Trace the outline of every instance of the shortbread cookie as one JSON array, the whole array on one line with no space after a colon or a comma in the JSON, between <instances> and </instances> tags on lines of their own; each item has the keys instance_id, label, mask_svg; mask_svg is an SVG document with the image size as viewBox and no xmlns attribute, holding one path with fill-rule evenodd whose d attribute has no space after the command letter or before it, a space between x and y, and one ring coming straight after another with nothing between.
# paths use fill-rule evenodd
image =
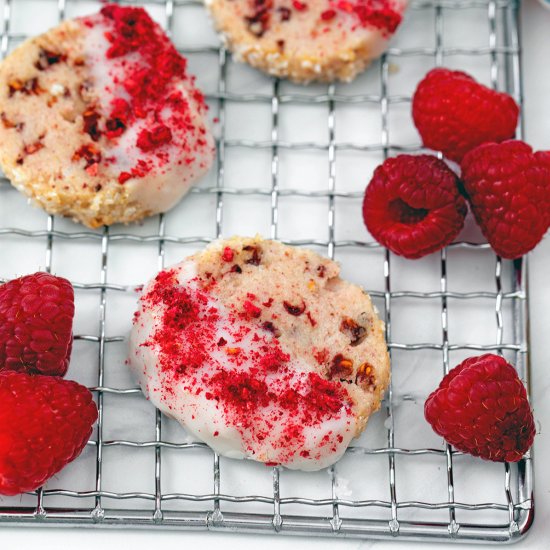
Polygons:
<instances>
[{"instance_id":1,"label":"shortbread cookie","mask_svg":"<svg viewBox=\"0 0 550 550\"><path fill-rule=\"evenodd\" d=\"M351 81L385 50L389 40L401 22L408 0L230 0L205 0L217 28L238 61L244 61L268 74L302 83L313 81L330 82L336 80Z\"/></svg>"},{"instance_id":2,"label":"shortbread cookie","mask_svg":"<svg viewBox=\"0 0 550 550\"><path fill-rule=\"evenodd\" d=\"M189 432L221 454L233 458L249 458L271 465L283 465L292 469L315 470L331 465L341 457L351 440L363 430L371 413L378 409L389 380L389 359L383 333L383 323L378 319L369 296L359 287L340 279L338 264L313 252L258 238L234 238L223 241L216 241L204 250L159 273L144 289L134 319L130 342L130 366L146 396L163 412L179 421Z\"/></svg>"},{"instance_id":3,"label":"shortbread cookie","mask_svg":"<svg viewBox=\"0 0 550 550\"><path fill-rule=\"evenodd\" d=\"M90 227L130 222L170 209L211 166L214 156L213 139L204 119L207 108L202 95L186 71L186 61L177 51L158 25L140 8L106 6L97 14L65 22L46 33L23 43L0 64L0 163L5 173L14 185L50 213L68 216Z\"/></svg>"}]
</instances>

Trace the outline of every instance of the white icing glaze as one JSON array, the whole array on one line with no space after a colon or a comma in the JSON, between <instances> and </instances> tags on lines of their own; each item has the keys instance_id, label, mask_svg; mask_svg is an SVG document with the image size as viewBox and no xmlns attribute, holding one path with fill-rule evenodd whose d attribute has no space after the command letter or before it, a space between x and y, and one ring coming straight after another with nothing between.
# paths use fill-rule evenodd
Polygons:
<instances>
[{"instance_id":1,"label":"white icing glaze","mask_svg":"<svg viewBox=\"0 0 550 550\"><path fill-rule=\"evenodd\" d=\"M87 20L93 23L93 26L85 26L84 53L88 61L88 65L94 85L100 93L98 95L101 106L104 112L108 113L110 102L114 98L113 79L112 72L117 70L117 63L113 60L107 58L107 52L110 46L109 42L105 36L105 33L108 29L104 22L104 18L98 14L87 18ZM117 90L118 94L123 93L122 90Z\"/></svg>"}]
</instances>

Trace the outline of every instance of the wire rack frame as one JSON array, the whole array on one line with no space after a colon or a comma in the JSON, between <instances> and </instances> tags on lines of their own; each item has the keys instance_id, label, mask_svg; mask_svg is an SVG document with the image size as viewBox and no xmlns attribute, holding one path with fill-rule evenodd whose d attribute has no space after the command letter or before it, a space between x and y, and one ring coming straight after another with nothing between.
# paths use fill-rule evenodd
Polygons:
<instances>
[{"instance_id":1,"label":"wire rack frame","mask_svg":"<svg viewBox=\"0 0 550 550\"><path fill-rule=\"evenodd\" d=\"M161 528L379 538L484 542L512 542L528 532L534 515L532 460L530 452L516 465L504 464L503 486L507 504L492 502L469 504L455 500L455 471L452 460L461 454L447 445L445 449L411 449L395 447L394 388L390 384L385 401L387 434L385 447L373 449L351 447L347 453L386 456L389 475L388 500L346 500L337 496L337 466L330 469L333 496L329 499L281 498L279 468L272 468L272 496L238 496L221 493L221 472L219 455L213 452L213 481L211 494L196 495L162 492L162 449L207 448L203 443L172 443L163 439L163 416L156 410L154 441L104 440L103 433L105 418L104 396L111 394L122 396L140 394L139 388L119 389L105 385L106 345L125 340L122 336L106 336L107 291L130 292L132 288L107 282L109 246L115 241L133 241L157 244L158 269L164 267L166 243L193 244L208 242L213 239L204 236L186 237L166 234L166 217L160 214L156 234L141 236L129 232L112 235L107 227L98 232L85 231L67 232L55 229L55 217L48 216L46 229L33 231L14 227L0 227L0 238L46 239L45 270L51 272L54 241L59 240L96 240L101 249L100 282L89 284L73 282L77 290L99 290L99 335L77 334L74 339L97 343L98 384L90 389L95 393L99 410L97 437L88 443L96 452L94 491L37 490L35 507L0 506L0 524ZM228 52L223 48L187 48L183 53L215 52L218 58L219 76L217 92L206 97L217 103L219 127L216 185L212 187L192 189L192 193L213 193L216 199L216 236L221 237L225 195L268 195L271 203L270 237L277 238L279 226L279 199L286 196L323 197L328 200L328 240L287 240L288 244L326 247L327 256L333 258L338 248L378 248L377 243L335 239L335 198L359 198L361 193L336 191L336 155L339 150L380 151L385 157L400 151L418 151L418 146L397 146L391 142L388 120L390 105L410 102L410 97L388 94L388 79L391 59L408 56L432 56L436 65L441 65L445 57L455 55L490 55L492 84L496 89L500 72L504 74L505 88L522 104L522 89L518 19L519 2L514 0L450 0L432 1L416 0L411 9L434 10L435 48L389 49L380 62L380 92L375 94L340 95L334 85L328 85L325 93L313 97L305 94L282 94L279 80L272 80L272 94L237 94L227 91ZM450 371L449 352L457 350L512 352L520 376L529 384L528 339L527 260L517 260L512 267L512 291L503 291L503 261L496 257L494 276L496 291L453 292L448 289L447 249L440 252L440 291L433 292L392 291L392 255L384 250L384 291L370 291L372 296L383 300L389 350L433 350L441 353L442 374ZM152 447L155 454L154 493L114 493L103 490L104 448L115 447ZM398 500L395 458L400 455L440 455L445 458L447 470L447 500L441 503ZM392 303L406 298L440 301L442 343L401 344L392 340ZM448 333L448 299L470 300L480 298L494 302L497 329L494 344L451 344ZM306 149L326 151L329 165L328 185L320 190L279 189L279 153L286 149ZM233 189L224 186L226 150L233 147L261 148L271 151L271 189ZM279 123L281 105L311 103L328 105L328 143L291 143L280 140ZM379 104L382 130L379 143L370 145L337 142L335 138L335 107L344 104ZM443 45L443 9L458 10L482 7L487 10L489 42L486 48L448 48ZM267 103L271 105L271 139L265 142L226 139L226 107L228 102ZM499 510L507 513L507 523L470 524L457 521L457 510ZM18 41L26 36L11 32L11 15L14 2L23 0L5 0L1 26L0 53L4 58L12 41ZM448 522L405 521L399 518L400 510L413 509L448 511ZM257 502L272 506L272 514L226 512L221 509L224 502L238 503ZM282 507L288 504L299 504L313 508L330 505L333 515L301 516L284 514ZM167 31L172 32L175 7L201 4L194 0L150 0L148 4L164 5ZM151 510L109 508L103 503L106 498L119 500L140 499L153 505ZM513 342L504 341L503 302L511 302L513 310ZM78 502L73 508L45 507L44 498L51 495L65 496ZM343 508L359 508L365 511L364 519L341 518ZM485 251L489 245L459 242L449 246ZM68 3L80 0L57 0L59 20L64 19ZM369 509L388 510L387 520L369 518ZM202 513L186 509L185 502L200 502L207 505ZM94 498L94 507L86 508L78 504L79 498ZM177 511L163 509L163 502L176 501L180 505ZM497 33L502 33L503 45L497 44Z\"/></svg>"}]
</instances>

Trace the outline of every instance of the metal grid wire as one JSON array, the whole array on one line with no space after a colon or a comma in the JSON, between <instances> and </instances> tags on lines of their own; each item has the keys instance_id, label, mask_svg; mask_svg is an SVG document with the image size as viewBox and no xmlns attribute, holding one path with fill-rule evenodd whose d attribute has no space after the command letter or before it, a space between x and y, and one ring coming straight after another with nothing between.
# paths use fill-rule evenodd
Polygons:
<instances>
[{"instance_id":1,"label":"metal grid wire","mask_svg":"<svg viewBox=\"0 0 550 550\"><path fill-rule=\"evenodd\" d=\"M77 292L99 292L99 322L97 335L79 334L74 338L97 346L98 375L94 390L99 410L98 428L88 446L95 453L93 490L41 489L25 497L26 501L0 500L0 522L18 524L155 527L401 539L508 542L527 532L533 518L533 480L530 454L516 465L505 464L499 476L505 502L478 501L470 504L454 498L457 483L456 460L464 456L450 448L409 448L396 446L395 410L398 405L396 381L389 387L385 401L385 444L377 447L354 446L347 452L364 460L375 456L387 461L387 499L346 499L339 496L339 464L329 469L331 490L330 498L282 497L281 480L284 470L272 468L272 494L264 497L249 493L239 496L222 491L223 470L220 457L198 442L173 443L164 437L166 419L156 410L154 440L104 439L104 426L108 419L105 398L125 399L141 392L137 388L121 389L105 383L107 347L124 340L124 336L108 336L106 326L108 302L114 294L130 294L133 289L126 285L108 283L109 249L118 242L152 244L157 247L157 269L164 267L167 244L198 246L213 239L205 236L188 237L166 232L168 214L159 216L155 233L143 235L130 229L123 232L105 228L97 232L56 230L58 220L48 215L45 230L0 225L0 239L46 242L45 269L51 272L54 244L65 241L94 242L102 249L99 281L91 283L73 282ZM215 238L222 235L225 199L232 195L264 196L270 199L270 238L279 238L280 198L285 197L328 200L328 239L291 240L289 244L322 247L332 259L342 249L377 250L383 255L384 289L370 292L382 307L390 353L426 351L440 354L440 376L451 368L450 352L494 352L506 354L517 366L520 376L528 382L526 261L506 262L493 256L495 291L479 289L466 292L450 291L448 255L455 249L465 249L475 254L491 254L486 244L457 242L439 254L440 286L439 291L392 290L396 258L373 242L336 239L336 199L361 199L361 193L336 190L336 156L341 151L380 152L384 158L402 151L417 151L420 147L393 144L388 116L393 105L410 103L410 95L389 95L388 83L393 63L407 57L433 58L435 66L454 56L489 56L491 84L506 89L521 105L520 45L518 35L518 2L513 0L415 1L410 8L434 15L434 48L390 48L372 71L379 71L378 93L340 94L337 85L327 85L319 95L294 92L281 93L282 83L273 79L271 94L230 92L226 79L230 58L224 47L185 48L183 54L217 54L219 73L217 91L206 96L216 110L219 131L216 181L209 187L196 187L191 193L215 196ZM103 478L109 465L104 453L111 447L154 450L154 492L113 492L104 490ZM400 485L405 481L397 475L396 461L401 457L442 457L446 468L447 498L439 502L399 499ZM164 491L162 471L167 449L183 453L199 448L213 456L210 492L195 494ZM398 343L391 336L397 303L407 300L440 304L441 343ZM496 315L496 335L493 341L480 344L459 344L449 338L449 303L454 300L465 303L480 299ZM281 188L280 181L280 155L285 150L325 151L328 156L328 185L322 189ZM271 151L271 188L234 188L225 186L226 152L232 148ZM327 106L328 143L282 141L280 123L282 106L312 104ZM335 130L337 105L378 105L382 132L378 144L337 141ZM478 48L444 46L443 11L449 13L482 8L487 17L487 46ZM227 106L235 103L271 105L271 135L268 141L227 138ZM6 0L3 7L0 52L3 56L27 35L12 30L13 7L28 0ZM200 4L193 0L151 0L146 5L165 8L166 29L172 32L175 10ZM82 0L57 0L58 20L65 18L67 7ZM50 497L66 497L64 506L47 505ZM508 519L485 519L484 512L498 512ZM407 515L408 511L424 511L423 520ZM462 512L475 512L478 519L469 514L463 522L457 516ZM271 507L270 514L256 511L261 504ZM509 322L505 320L505 306L513 312ZM286 513L292 504L302 513ZM0 192L8 192L5 179L0 185ZM302 495L300 483L295 489Z\"/></svg>"}]
</instances>

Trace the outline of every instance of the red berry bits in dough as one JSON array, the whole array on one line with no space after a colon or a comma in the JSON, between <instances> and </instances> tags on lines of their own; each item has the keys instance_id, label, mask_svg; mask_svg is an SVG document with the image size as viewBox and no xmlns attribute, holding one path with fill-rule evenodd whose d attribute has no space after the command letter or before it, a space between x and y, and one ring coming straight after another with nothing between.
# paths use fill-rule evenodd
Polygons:
<instances>
[{"instance_id":1,"label":"red berry bits in dough","mask_svg":"<svg viewBox=\"0 0 550 550\"><path fill-rule=\"evenodd\" d=\"M21 371L30 374L40 374L58 376L64 376L68 369L72 346L73 336L72 331L74 312L74 293L72 285L66 279L40 272L10 281L0 286L0 371L7 370Z\"/></svg>"},{"instance_id":2,"label":"red berry bits in dough","mask_svg":"<svg viewBox=\"0 0 550 550\"><path fill-rule=\"evenodd\" d=\"M91 227L120 222L127 223L170 209L211 166L214 156L214 142L205 120L207 108L203 96L186 70L186 61L144 9L107 5L97 14L65 22L45 34L26 42L9 55L0 67L0 164L14 185L51 213L68 216Z\"/></svg>"},{"instance_id":3,"label":"red berry bits in dough","mask_svg":"<svg viewBox=\"0 0 550 550\"><path fill-rule=\"evenodd\" d=\"M5 371L0 373L0 495L13 495L37 489L69 463L79 456L88 441L92 431L92 427L98 416L98 412L89 390L79 384L56 377L39 375L33 377L25 373Z\"/></svg>"},{"instance_id":4,"label":"red berry bits in dough","mask_svg":"<svg viewBox=\"0 0 550 550\"><path fill-rule=\"evenodd\" d=\"M413 98L412 109L413 119L425 146L431 149L443 152L446 157L459 163L467 152L486 142L500 142L514 137L519 115L519 108L512 97L504 93L497 92L478 83L466 73L438 68L429 72L418 85Z\"/></svg>"},{"instance_id":5,"label":"red berry bits in dough","mask_svg":"<svg viewBox=\"0 0 550 550\"><path fill-rule=\"evenodd\" d=\"M282 0L205 0L215 24L237 60L244 61L268 74L298 82L321 81L328 82L336 80L351 81L385 50L389 40L400 25L408 0L306 0L300 1Z\"/></svg>"},{"instance_id":6,"label":"red berry bits in dough","mask_svg":"<svg viewBox=\"0 0 550 550\"><path fill-rule=\"evenodd\" d=\"M533 152L531 147L524 142L511 140L500 144L492 143L482 145L467 154L461 163L463 184L475 218L488 241L497 254L505 258L512 259L523 256L537 245L545 234L550 224L550 152Z\"/></svg>"},{"instance_id":7,"label":"red berry bits in dough","mask_svg":"<svg viewBox=\"0 0 550 550\"><path fill-rule=\"evenodd\" d=\"M134 320L130 341L130 366L145 394L163 412L179 421L192 435L205 442L222 455L234 458L251 458L271 465L280 464L294 469L315 470L328 466L340 458L352 439L362 432L371 413L377 410L389 379L389 360L383 334L383 325L376 315L369 297L358 287L340 279L338 264L309 251L292 248L273 241L237 237L215 242L203 251L160 273L144 288Z\"/></svg>"},{"instance_id":8,"label":"red berry bits in dough","mask_svg":"<svg viewBox=\"0 0 550 550\"><path fill-rule=\"evenodd\" d=\"M528 401L525 388L514 368L501 357L491 354L468 358L448 373L443 379L438 388L427 399L425 405L425 417L435 431L458 450L489 460L514 462L519 461L531 446L535 435L535 427L533 415Z\"/></svg>"},{"instance_id":9,"label":"red berry bits in dough","mask_svg":"<svg viewBox=\"0 0 550 550\"><path fill-rule=\"evenodd\" d=\"M431 155L400 155L388 159L376 169L372 179L366 188L363 205L363 217L367 228L373 237L381 244L397 254L412 259L421 257L439 250L453 241L463 227L467 208L465 200L458 191L458 179L444 162Z\"/></svg>"}]
</instances>

